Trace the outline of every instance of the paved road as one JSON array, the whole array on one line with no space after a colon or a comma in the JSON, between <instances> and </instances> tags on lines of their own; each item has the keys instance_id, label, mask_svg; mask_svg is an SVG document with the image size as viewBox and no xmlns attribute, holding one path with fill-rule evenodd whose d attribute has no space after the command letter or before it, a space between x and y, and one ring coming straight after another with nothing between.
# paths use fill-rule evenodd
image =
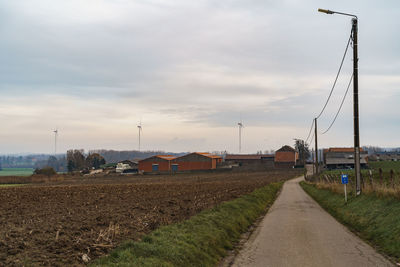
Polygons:
<instances>
[{"instance_id":1,"label":"paved road","mask_svg":"<svg viewBox=\"0 0 400 267\"><path fill-rule=\"evenodd\" d=\"M284 183L282 192L261 223L234 261L233 266L270 266L274 267L291 266L305 266L309 267L316 266L349 266L353 267L364 266L393 266L390 262L349 231L326 212L312 199L304 192L298 183L303 179L299 178Z\"/></svg>"}]
</instances>

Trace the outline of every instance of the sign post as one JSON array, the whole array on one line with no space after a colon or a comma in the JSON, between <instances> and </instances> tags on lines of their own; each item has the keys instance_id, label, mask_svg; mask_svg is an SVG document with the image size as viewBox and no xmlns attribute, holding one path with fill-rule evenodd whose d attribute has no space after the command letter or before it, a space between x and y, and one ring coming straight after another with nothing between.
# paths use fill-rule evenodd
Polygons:
<instances>
[{"instance_id":1,"label":"sign post","mask_svg":"<svg viewBox=\"0 0 400 267\"><path fill-rule=\"evenodd\" d=\"M347 190L346 186L348 183L348 175L346 174L342 174L341 176L342 184L344 184L345 201L347 204L347 192L346 188Z\"/></svg>"}]
</instances>

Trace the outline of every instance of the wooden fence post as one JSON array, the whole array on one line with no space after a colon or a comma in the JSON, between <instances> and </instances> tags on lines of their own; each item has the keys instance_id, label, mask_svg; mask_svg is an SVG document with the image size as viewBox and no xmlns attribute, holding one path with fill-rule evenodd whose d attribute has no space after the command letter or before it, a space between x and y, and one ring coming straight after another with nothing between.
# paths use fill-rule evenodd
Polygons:
<instances>
[{"instance_id":1,"label":"wooden fence post","mask_svg":"<svg viewBox=\"0 0 400 267\"><path fill-rule=\"evenodd\" d=\"M390 171L390 172L391 183L393 190L395 186L394 185L394 172L392 168Z\"/></svg>"},{"instance_id":2,"label":"wooden fence post","mask_svg":"<svg viewBox=\"0 0 400 267\"><path fill-rule=\"evenodd\" d=\"M382 168L379 168L379 176L380 184L383 185L383 173Z\"/></svg>"},{"instance_id":3,"label":"wooden fence post","mask_svg":"<svg viewBox=\"0 0 400 267\"><path fill-rule=\"evenodd\" d=\"M369 172L370 182L372 190L374 190L373 179L372 172L370 169Z\"/></svg>"}]
</instances>

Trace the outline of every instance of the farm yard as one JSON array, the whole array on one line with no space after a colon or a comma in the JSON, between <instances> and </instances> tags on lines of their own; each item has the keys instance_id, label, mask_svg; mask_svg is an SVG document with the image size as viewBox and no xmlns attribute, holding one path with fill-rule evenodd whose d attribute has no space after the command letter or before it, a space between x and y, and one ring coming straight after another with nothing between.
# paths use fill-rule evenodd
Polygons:
<instances>
[{"instance_id":1,"label":"farm yard","mask_svg":"<svg viewBox=\"0 0 400 267\"><path fill-rule=\"evenodd\" d=\"M156 176L104 177L85 179L78 177L67 177L50 182L14 187L0 187L0 265L8 266L19 265L75 266L84 265L82 255L87 254L91 261L104 255L119 244L128 239L138 240L145 234L160 226L182 221L203 210L248 193L269 183L283 180L300 175L299 171L291 170L264 172L237 172L186 174L171 176Z\"/></svg>"}]
</instances>

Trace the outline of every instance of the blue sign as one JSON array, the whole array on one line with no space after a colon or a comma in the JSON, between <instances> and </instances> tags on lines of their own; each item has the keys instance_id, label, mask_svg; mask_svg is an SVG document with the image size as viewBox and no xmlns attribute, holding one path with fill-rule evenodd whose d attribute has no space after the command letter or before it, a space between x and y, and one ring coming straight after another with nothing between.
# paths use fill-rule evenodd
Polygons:
<instances>
[{"instance_id":1,"label":"blue sign","mask_svg":"<svg viewBox=\"0 0 400 267\"><path fill-rule=\"evenodd\" d=\"M347 174L343 174L341 175L342 183L343 184L348 184L348 175Z\"/></svg>"}]
</instances>

